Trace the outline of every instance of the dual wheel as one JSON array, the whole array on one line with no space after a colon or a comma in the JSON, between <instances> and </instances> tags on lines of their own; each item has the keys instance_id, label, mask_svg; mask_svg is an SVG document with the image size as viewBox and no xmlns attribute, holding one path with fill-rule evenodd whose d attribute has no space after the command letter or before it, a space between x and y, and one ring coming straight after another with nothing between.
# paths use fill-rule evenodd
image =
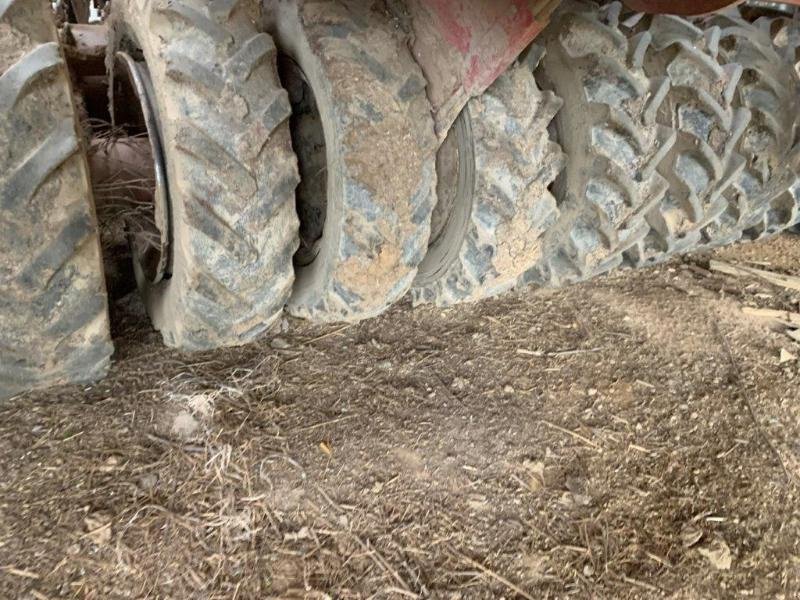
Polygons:
<instances>
[{"instance_id":1,"label":"dual wheel","mask_svg":"<svg viewBox=\"0 0 800 600\"><path fill-rule=\"evenodd\" d=\"M187 0L165 3L116 3L113 10L114 48L117 80L141 72L141 114L134 121L143 122L153 145L153 161L163 165L165 189L153 197L150 238L158 246L146 252L161 267L150 273L137 261L137 278L153 321L168 344L191 350L243 343L261 334L286 306L291 314L319 321L357 320L377 315L411 291L414 300L448 304L497 294L516 285L541 257L541 234L557 219L556 201L547 189L563 165L563 156L546 129L561 104L552 92L540 92L528 67L520 64L501 77L487 94L470 102L440 148L435 136L424 76L407 48L407 36L382 15L356 2L266 2L264 34L255 29L242 3Z\"/></svg>"},{"instance_id":2,"label":"dual wheel","mask_svg":"<svg viewBox=\"0 0 800 600\"><path fill-rule=\"evenodd\" d=\"M247 4L231 0L119 1L112 8L113 118L146 159L147 193L139 194L127 226L137 280L152 319L167 344L192 350L244 343L263 333L287 305L291 314L320 321L354 320L377 315L409 292L413 301L446 305L493 296L523 284L554 285L584 279L620 265L645 265L685 250L762 237L793 224L798 214L793 154L798 79L789 66L794 50L774 43L780 23L716 16L700 26L678 18L622 15L620 5L564 4L546 33L482 95L468 102L442 142L435 138L423 76L406 46L406 35L384 17L355 2L268 1L264 8L264 33L255 28ZM0 20L15 41L9 64L0 64L0 133L11 150L0 157L0 223L2 227L0 319L0 396L61 381L90 380L103 375L111 352L96 222L68 78L46 5L11 0L0 4Z\"/></svg>"}]
</instances>

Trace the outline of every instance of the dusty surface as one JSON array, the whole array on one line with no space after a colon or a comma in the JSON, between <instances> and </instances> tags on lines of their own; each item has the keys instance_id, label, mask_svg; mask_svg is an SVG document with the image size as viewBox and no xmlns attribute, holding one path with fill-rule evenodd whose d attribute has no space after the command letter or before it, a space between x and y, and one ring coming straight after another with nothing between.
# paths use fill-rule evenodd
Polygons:
<instances>
[{"instance_id":1,"label":"dusty surface","mask_svg":"<svg viewBox=\"0 0 800 600\"><path fill-rule=\"evenodd\" d=\"M800 593L800 401L797 394L799 345L739 310L746 305L797 311L800 296L761 282L709 273L698 256L693 264L674 262L654 270L623 273L559 291L526 293L448 310L402 306L360 325L315 327L291 320L277 336L233 351L187 355L165 348L130 306L117 308L117 356L110 377L92 388L66 387L18 398L0 407L0 597L318 598L417 597L444 598L555 597L606 598L797 598ZM766 244L723 251L716 258L754 261L762 268L800 272L800 238L787 236Z\"/></svg>"}]
</instances>

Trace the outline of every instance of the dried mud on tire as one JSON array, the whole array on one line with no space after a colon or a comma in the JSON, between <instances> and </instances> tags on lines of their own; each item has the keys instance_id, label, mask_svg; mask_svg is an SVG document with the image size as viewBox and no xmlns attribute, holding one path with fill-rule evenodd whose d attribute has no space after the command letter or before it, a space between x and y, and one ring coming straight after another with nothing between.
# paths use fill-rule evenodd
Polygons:
<instances>
[{"instance_id":1,"label":"dried mud on tire","mask_svg":"<svg viewBox=\"0 0 800 600\"><path fill-rule=\"evenodd\" d=\"M287 308L291 314L316 321L354 321L375 316L405 295L411 285L427 248L431 213L435 204L435 161L436 141L423 75L407 46L407 35L383 11L356 1L308 2L268 2L265 7L266 27L275 37L280 49L299 65L315 96L326 143L327 204L325 220L315 260L297 269L297 281Z\"/></svg>"},{"instance_id":2,"label":"dried mud on tire","mask_svg":"<svg viewBox=\"0 0 800 600\"><path fill-rule=\"evenodd\" d=\"M122 49L144 59L152 81L165 156L171 216L170 276L156 283L137 278L152 320L166 343L189 351L244 344L260 336L281 314L295 278L291 259L297 247L298 220L294 210L294 190L299 179L288 128L289 98L278 81L275 46L269 35L257 32L246 2L160 1L117 0L112 4L113 50Z\"/></svg>"},{"instance_id":3,"label":"dried mud on tire","mask_svg":"<svg viewBox=\"0 0 800 600\"><path fill-rule=\"evenodd\" d=\"M26 389L73 381L91 381L104 376L113 350L110 339L106 296L97 226L86 160L67 70L62 56L49 3L20 0L8 0L0 4L0 188L0 399Z\"/></svg>"},{"instance_id":4,"label":"dried mud on tire","mask_svg":"<svg viewBox=\"0 0 800 600\"><path fill-rule=\"evenodd\" d=\"M544 233L554 224L558 216L555 200L548 188L564 166L565 158L558 144L550 139L548 128L563 101L552 93L540 91L527 64L518 64L511 67L483 94L469 102L456 122L456 140L445 140L444 145L457 143L457 190L437 189L439 201L448 195L455 196L448 214L439 217L444 222L436 239L429 243L428 252L420 267L411 296L414 303L431 302L444 306L496 296L508 291L520 283L525 272L537 265L541 259ZM438 173L439 183L454 184Z\"/></svg>"}]
</instances>

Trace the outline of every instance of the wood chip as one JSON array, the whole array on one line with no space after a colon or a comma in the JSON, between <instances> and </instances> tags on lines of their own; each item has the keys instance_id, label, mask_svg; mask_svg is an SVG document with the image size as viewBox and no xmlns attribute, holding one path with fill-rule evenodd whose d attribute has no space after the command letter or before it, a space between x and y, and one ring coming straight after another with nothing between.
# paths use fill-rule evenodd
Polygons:
<instances>
[{"instance_id":1,"label":"wood chip","mask_svg":"<svg viewBox=\"0 0 800 600\"><path fill-rule=\"evenodd\" d=\"M786 335L787 335L792 339L798 342L800 342L800 330L794 329L795 330L790 330L786 331Z\"/></svg>"},{"instance_id":2,"label":"wood chip","mask_svg":"<svg viewBox=\"0 0 800 600\"><path fill-rule=\"evenodd\" d=\"M789 328L796 328L800 327L800 313L795 313L773 309L749 307L746 306L741 309L744 314L768 321Z\"/></svg>"},{"instance_id":3,"label":"wood chip","mask_svg":"<svg viewBox=\"0 0 800 600\"><path fill-rule=\"evenodd\" d=\"M702 547L698 548L698 552L707 559L717 570L730 570L732 562L732 554L728 545L722 539L717 539Z\"/></svg>"},{"instance_id":4,"label":"wood chip","mask_svg":"<svg viewBox=\"0 0 800 600\"><path fill-rule=\"evenodd\" d=\"M709 266L710 270L734 276L749 276L756 277L775 285L796 291L800 291L800 277L782 274L757 268L735 265L721 261L711 260Z\"/></svg>"}]
</instances>

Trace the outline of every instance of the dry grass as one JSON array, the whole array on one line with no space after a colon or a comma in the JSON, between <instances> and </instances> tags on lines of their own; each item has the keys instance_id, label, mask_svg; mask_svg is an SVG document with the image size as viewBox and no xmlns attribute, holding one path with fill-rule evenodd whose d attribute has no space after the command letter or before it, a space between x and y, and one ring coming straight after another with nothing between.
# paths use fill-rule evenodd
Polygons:
<instances>
[{"instance_id":1,"label":"dry grass","mask_svg":"<svg viewBox=\"0 0 800 600\"><path fill-rule=\"evenodd\" d=\"M88 126L93 130L90 158L95 155L108 156L113 146L122 144L133 157L140 157L131 164L120 162L112 172L106 173L102 179L96 176L93 179L93 192L99 221L103 226L102 239L104 250L108 251L119 243L120 232L134 236L144 245L159 247L161 241L158 227L155 221L151 195L155 187L155 177L153 173L142 176L140 164L152 160L148 149L135 142L147 139L147 133L129 135L123 128L98 119L87 119Z\"/></svg>"},{"instance_id":2,"label":"dry grass","mask_svg":"<svg viewBox=\"0 0 800 600\"><path fill-rule=\"evenodd\" d=\"M162 347L134 302L116 306L117 361L109 379L88 388L66 387L18 398L0 408L0 597L338 598L653 597L797 597L800 592L800 518L798 514L800 407L797 401L798 362L777 362L781 347L799 354L796 343L741 314L741 305L797 310L799 297L754 280L741 281L703 270L702 262L620 275L560 291L531 292L446 311L400 306L383 317L352 326L315 327L291 320L264 342L226 351L189 355ZM776 263L800 257L800 238L785 238L727 254Z\"/></svg>"}]
</instances>

